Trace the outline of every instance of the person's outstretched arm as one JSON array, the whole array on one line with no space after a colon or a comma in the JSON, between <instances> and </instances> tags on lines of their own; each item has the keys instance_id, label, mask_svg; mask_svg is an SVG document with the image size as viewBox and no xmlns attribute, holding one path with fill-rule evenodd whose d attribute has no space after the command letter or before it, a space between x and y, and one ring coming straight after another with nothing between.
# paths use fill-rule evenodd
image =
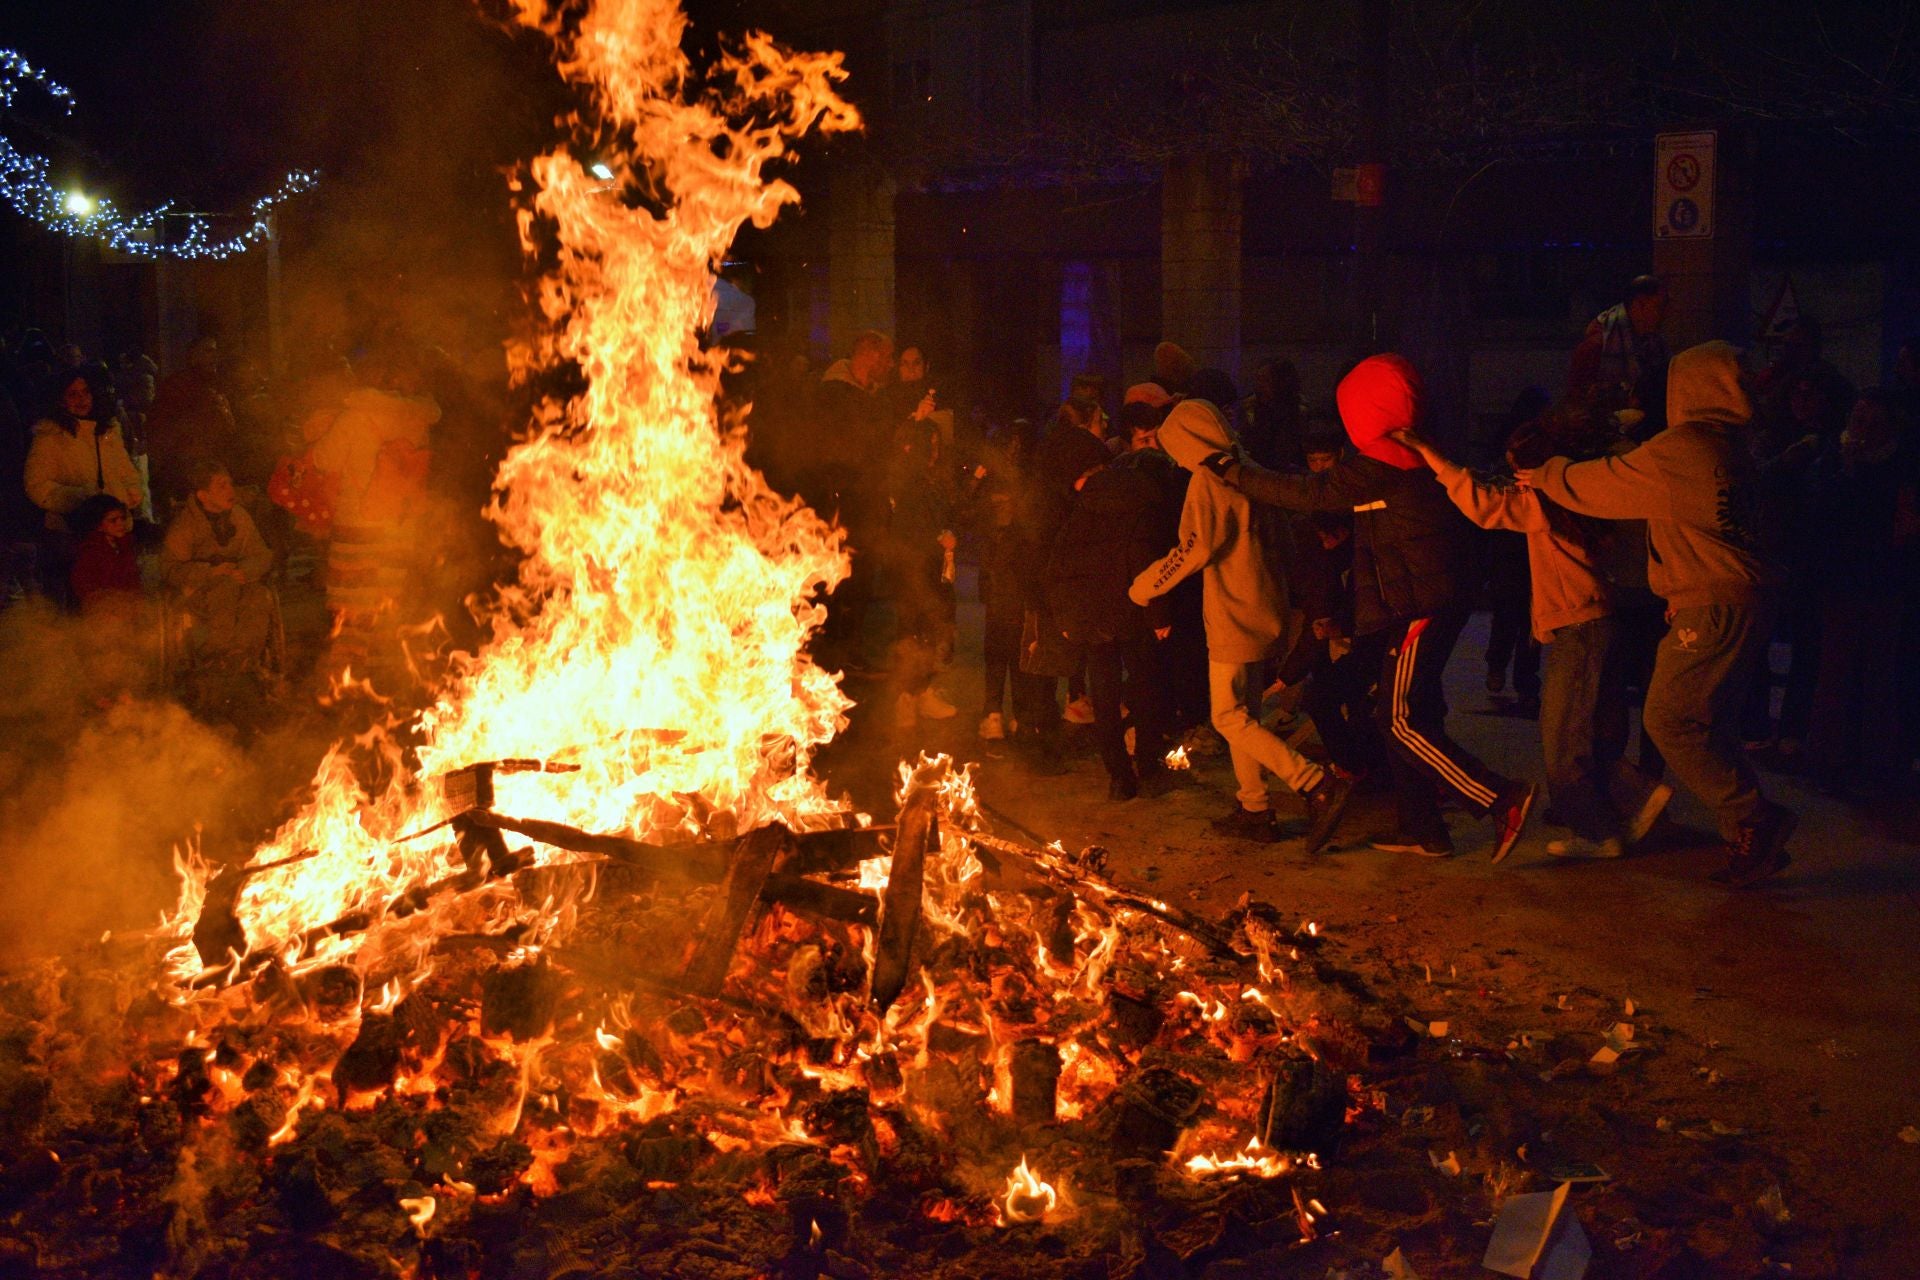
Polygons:
<instances>
[{"instance_id":1,"label":"person's outstretched arm","mask_svg":"<svg viewBox=\"0 0 1920 1280\"><path fill-rule=\"evenodd\" d=\"M1416 432L1401 431L1393 434L1393 438L1419 453L1426 461L1456 507L1470 520L1482 528L1514 531L1524 533L1548 530L1548 522L1538 494L1518 486L1490 485L1476 479L1470 471L1447 458L1430 442Z\"/></svg>"},{"instance_id":2,"label":"person's outstretched arm","mask_svg":"<svg viewBox=\"0 0 1920 1280\"><path fill-rule=\"evenodd\" d=\"M1202 465L1254 501L1288 510L1301 512L1348 511L1357 505L1377 499L1379 495L1350 458L1329 471L1300 474L1280 473L1239 461L1229 454L1217 453L1204 460Z\"/></svg>"},{"instance_id":3,"label":"person's outstretched arm","mask_svg":"<svg viewBox=\"0 0 1920 1280\"><path fill-rule=\"evenodd\" d=\"M1552 501L1578 514L1610 519L1659 519L1670 515L1671 503L1668 483L1646 445L1627 453L1579 462L1557 456L1531 472L1517 473L1517 478Z\"/></svg>"}]
</instances>

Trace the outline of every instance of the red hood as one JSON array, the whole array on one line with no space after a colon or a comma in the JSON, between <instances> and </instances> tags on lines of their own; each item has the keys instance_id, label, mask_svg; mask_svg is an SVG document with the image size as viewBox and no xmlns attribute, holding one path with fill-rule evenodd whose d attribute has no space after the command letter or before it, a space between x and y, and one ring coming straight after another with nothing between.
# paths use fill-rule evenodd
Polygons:
<instances>
[{"instance_id":1,"label":"red hood","mask_svg":"<svg viewBox=\"0 0 1920 1280\"><path fill-rule=\"evenodd\" d=\"M1415 427L1419 414L1422 391L1419 376L1410 363L1398 354L1381 354L1362 360L1338 385L1336 396L1339 413L1350 439L1360 453L1406 471L1425 466L1418 454L1387 437L1391 432Z\"/></svg>"}]
</instances>

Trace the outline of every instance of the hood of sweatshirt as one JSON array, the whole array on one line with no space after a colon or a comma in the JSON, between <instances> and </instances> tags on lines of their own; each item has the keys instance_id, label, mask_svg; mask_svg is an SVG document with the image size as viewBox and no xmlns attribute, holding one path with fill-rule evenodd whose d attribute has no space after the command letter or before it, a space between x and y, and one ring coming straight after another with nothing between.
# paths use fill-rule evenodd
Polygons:
<instances>
[{"instance_id":1,"label":"hood of sweatshirt","mask_svg":"<svg viewBox=\"0 0 1920 1280\"><path fill-rule=\"evenodd\" d=\"M848 358L842 357L829 365L821 376L822 383L842 382L863 390L854 378L851 371L851 364Z\"/></svg>"},{"instance_id":2,"label":"hood of sweatshirt","mask_svg":"<svg viewBox=\"0 0 1920 1280\"><path fill-rule=\"evenodd\" d=\"M1406 359L1396 354L1381 354L1362 360L1340 383L1335 393L1340 417L1353 444L1361 454L1403 470L1413 470L1426 465L1416 453L1388 437L1392 431L1414 428L1419 415L1422 389L1418 374Z\"/></svg>"},{"instance_id":3,"label":"hood of sweatshirt","mask_svg":"<svg viewBox=\"0 0 1920 1280\"><path fill-rule=\"evenodd\" d=\"M1159 428L1158 439L1162 449L1188 471L1199 471L1201 460L1212 454L1223 452L1239 454L1224 416L1216 406L1206 400L1188 399L1176 404Z\"/></svg>"},{"instance_id":4,"label":"hood of sweatshirt","mask_svg":"<svg viewBox=\"0 0 1920 1280\"><path fill-rule=\"evenodd\" d=\"M1711 341L1685 350L1674 357L1669 366L1667 397L1667 419L1670 424L1688 423L1739 426L1751 421L1751 404L1741 382L1740 351L1725 341Z\"/></svg>"}]
</instances>

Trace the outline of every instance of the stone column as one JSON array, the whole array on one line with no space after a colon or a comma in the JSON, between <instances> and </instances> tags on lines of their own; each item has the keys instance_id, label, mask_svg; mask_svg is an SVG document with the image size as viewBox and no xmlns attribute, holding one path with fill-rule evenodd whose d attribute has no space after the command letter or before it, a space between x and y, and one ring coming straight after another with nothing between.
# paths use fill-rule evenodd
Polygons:
<instances>
[{"instance_id":1,"label":"stone column","mask_svg":"<svg viewBox=\"0 0 1920 1280\"><path fill-rule=\"evenodd\" d=\"M875 328L891 334L895 321L895 181L876 165L852 162L837 169L832 176L829 239L831 360L846 355L856 334Z\"/></svg>"},{"instance_id":2,"label":"stone column","mask_svg":"<svg viewBox=\"0 0 1920 1280\"><path fill-rule=\"evenodd\" d=\"M1245 171L1244 162L1220 155L1191 155L1170 161L1163 172L1161 261L1162 337L1183 346L1201 366L1222 368L1238 380L1241 342L1243 186Z\"/></svg>"}]
</instances>

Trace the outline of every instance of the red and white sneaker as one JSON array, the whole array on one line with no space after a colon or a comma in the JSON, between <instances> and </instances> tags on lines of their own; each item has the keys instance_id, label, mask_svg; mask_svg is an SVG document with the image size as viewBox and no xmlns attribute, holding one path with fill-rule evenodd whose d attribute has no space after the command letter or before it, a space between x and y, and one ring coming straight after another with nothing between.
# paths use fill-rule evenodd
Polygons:
<instances>
[{"instance_id":1,"label":"red and white sneaker","mask_svg":"<svg viewBox=\"0 0 1920 1280\"><path fill-rule=\"evenodd\" d=\"M1496 804L1491 814L1497 825L1498 837L1491 861L1497 865L1507 856L1520 838L1538 794L1538 787L1531 783L1518 784Z\"/></svg>"}]
</instances>

